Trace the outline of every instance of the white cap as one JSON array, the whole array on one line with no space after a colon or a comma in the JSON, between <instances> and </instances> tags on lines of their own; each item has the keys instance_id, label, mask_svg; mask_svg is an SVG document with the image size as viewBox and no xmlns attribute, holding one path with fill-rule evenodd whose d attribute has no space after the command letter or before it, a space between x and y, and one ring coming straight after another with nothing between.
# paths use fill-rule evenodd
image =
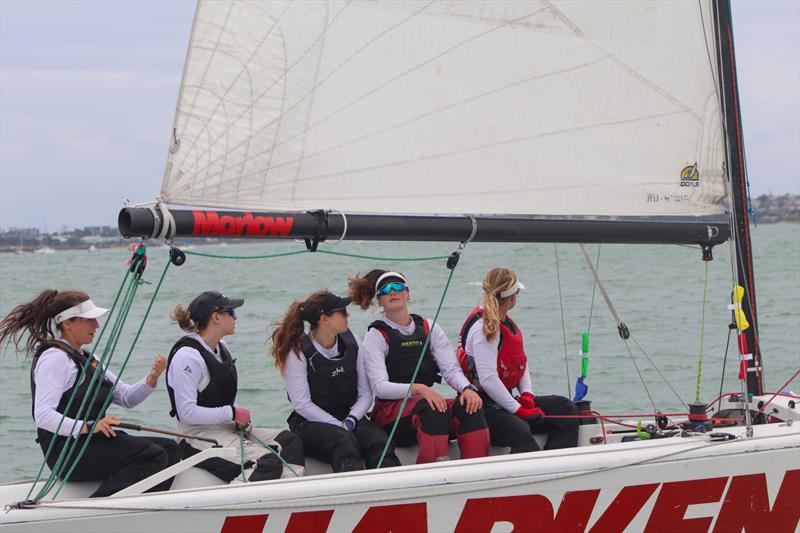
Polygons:
<instances>
[{"instance_id":1,"label":"white cap","mask_svg":"<svg viewBox=\"0 0 800 533\"><path fill-rule=\"evenodd\" d=\"M524 284L517 280L511 287L499 293L499 298L506 298L511 296L518 291L526 288Z\"/></svg>"},{"instance_id":2,"label":"white cap","mask_svg":"<svg viewBox=\"0 0 800 533\"><path fill-rule=\"evenodd\" d=\"M375 284L375 288L374 288L376 295L382 281L388 278L398 278L407 284L406 278L402 274L392 271L386 272L380 276L377 280Z\"/></svg>"},{"instance_id":3,"label":"white cap","mask_svg":"<svg viewBox=\"0 0 800 533\"><path fill-rule=\"evenodd\" d=\"M102 308L95 305L91 299L88 300L67 309L58 314L54 319L56 324L60 324L66 320L77 317L92 319L97 318L108 312L108 309Z\"/></svg>"}]
</instances>

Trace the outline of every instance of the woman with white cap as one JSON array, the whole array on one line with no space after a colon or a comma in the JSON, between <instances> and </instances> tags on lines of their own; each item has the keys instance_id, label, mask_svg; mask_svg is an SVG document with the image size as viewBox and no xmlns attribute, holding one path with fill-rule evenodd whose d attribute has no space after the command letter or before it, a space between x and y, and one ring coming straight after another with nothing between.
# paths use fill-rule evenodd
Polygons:
<instances>
[{"instance_id":1,"label":"woman with white cap","mask_svg":"<svg viewBox=\"0 0 800 533\"><path fill-rule=\"evenodd\" d=\"M578 415L578 410L568 398L555 395L534 397L521 329L507 314L515 307L520 290L525 288L512 269L497 267L487 272L482 283L483 305L474 309L467 318L459 334L458 358L466 376L479 391L484 401L485 413L493 446L511 446L511 454L540 450L533 437L533 433L546 433L547 439L545 450L577 446L578 419L547 418L546 415ZM513 389L517 389L519 397L512 396Z\"/></svg>"},{"instance_id":2,"label":"woman with white cap","mask_svg":"<svg viewBox=\"0 0 800 533\"><path fill-rule=\"evenodd\" d=\"M392 442L400 446L418 445L417 464L448 459L449 435L454 434L457 439L462 459L487 456L489 448L489 437L482 409L482 400L462 372L455 355L452 345L439 325L432 327L432 321L409 312L409 287L405 277L396 271L372 270L366 274L349 280L350 296L353 302L366 309L377 299L377 304L383 309L384 317L371 323L365 336L362 348L368 379L377 399L372 414L373 421L388 432L399 416L400 421ZM459 395L456 399L446 399L433 388L434 383L441 382L443 378ZM402 401L408 390L419 361L419 369L411 387L410 396L401 413ZM422 349L429 336L430 340L423 355Z\"/></svg>"},{"instance_id":3,"label":"woman with white cap","mask_svg":"<svg viewBox=\"0 0 800 533\"><path fill-rule=\"evenodd\" d=\"M32 411L38 434L37 440L45 454L55 437L53 448L47 458L48 466L53 469L70 434L77 439L77 446L82 446L90 433L94 433L85 452L81 457L70 476L70 481L102 481L91 497L111 495L177 462L179 456L177 446L172 439L132 436L113 428L122 421L115 416L107 415L100 417L100 410L110 395L113 403L129 408L138 405L154 391L159 377L166 367L166 359L158 354L145 378L132 385L121 381L110 371L102 368L92 354L82 348L91 343L99 326L98 319L108 310L96 306L85 292L73 290L58 291L47 288L30 302L17 306L0 323L0 344L10 340L20 349L21 333L28 332L28 338L24 348L33 355L31 370ZM81 420L75 419L85 399L93 397L90 386L97 369L102 370L96 401L86 402ZM169 490L171 479L158 485L150 490ZM96 377L93 391L98 390ZM72 403L67 406L74 392Z\"/></svg>"},{"instance_id":4,"label":"woman with white cap","mask_svg":"<svg viewBox=\"0 0 800 533\"><path fill-rule=\"evenodd\" d=\"M290 429L302 438L305 454L330 465L334 473L377 467L388 439L387 434L365 417L374 400L367 378L359 341L349 328L347 307L351 302L350 298L342 298L327 291L317 291L304 300L292 303L272 334L272 354L285 382L289 399L294 409L288 420ZM390 446L381 464L382 468L401 465ZM309 331L305 332L304 322L309 323Z\"/></svg>"},{"instance_id":5,"label":"woman with white cap","mask_svg":"<svg viewBox=\"0 0 800 533\"><path fill-rule=\"evenodd\" d=\"M221 458L207 459L197 465L229 483L239 475L244 465L248 481L259 481L301 475L304 470L305 458L300 439L288 430L260 428L252 428L250 409L237 404L238 378L235 361L223 338L235 333L236 310L244 304L244 299L232 299L216 291L206 291L195 297L188 306L178 305L171 316L187 334L172 347L168 360L167 387L171 405L170 416L176 416L179 422L179 431L186 434L217 440L222 446L235 448L238 456L229 460ZM181 440L180 446L184 459L212 445L203 441L194 441L195 448L185 440ZM244 440L244 458L241 451L240 432L244 429L248 438ZM272 452L279 452L284 461L292 466L288 467ZM271 447L272 451L261 445L258 441Z\"/></svg>"}]
</instances>

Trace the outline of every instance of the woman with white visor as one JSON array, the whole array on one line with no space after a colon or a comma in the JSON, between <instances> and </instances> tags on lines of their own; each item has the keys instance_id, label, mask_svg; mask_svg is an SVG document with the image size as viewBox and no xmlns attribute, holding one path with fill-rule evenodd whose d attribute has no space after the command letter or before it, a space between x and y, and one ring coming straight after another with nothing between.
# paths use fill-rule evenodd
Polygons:
<instances>
[{"instance_id":1,"label":"woman with white visor","mask_svg":"<svg viewBox=\"0 0 800 533\"><path fill-rule=\"evenodd\" d=\"M110 371L101 367L98 360L82 348L92 343L99 325L98 320L108 310L96 306L85 292L74 290L61 291L46 289L31 301L17 306L0 322L0 345L11 340L20 351L21 333L28 333L28 338L22 349L33 355L31 369L32 411L42 452L46 453L53 439L55 443L47 459L48 466L53 469L70 434L77 439L77 450L93 434L88 446L69 477L70 481L102 481L92 497L109 496L177 462L179 454L173 439L133 436L113 428L122 421L115 416L100 416L101 409L110 395L113 403L129 408L138 405L155 390L158 378L166 368L166 360L161 354L156 356L146 377L131 385L120 380ZM85 398L94 396L89 387L96 371L102 371L97 398L92 402L87 401L80 419L76 418ZM150 491L168 490L172 479L153 487ZM66 408L74 392L75 397ZM93 391L98 389L96 382Z\"/></svg>"}]
</instances>

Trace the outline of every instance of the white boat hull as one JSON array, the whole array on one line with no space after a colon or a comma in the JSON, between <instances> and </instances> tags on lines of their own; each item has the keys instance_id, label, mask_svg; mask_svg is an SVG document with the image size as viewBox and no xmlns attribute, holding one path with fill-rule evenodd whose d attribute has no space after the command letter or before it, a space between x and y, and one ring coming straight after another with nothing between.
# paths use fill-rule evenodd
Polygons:
<instances>
[{"instance_id":1,"label":"white boat hull","mask_svg":"<svg viewBox=\"0 0 800 533\"><path fill-rule=\"evenodd\" d=\"M40 503L34 508L5 510L0 523L4 531L156 532L161 531L221 532L396 531L520 531L712 531L797 531L800 518L800 424L756 425L754 438L746 438L741 427L724 430L738 438L717 442L704 435L622 443L404 467L385 470L335 474L99 499L79 499ZM4 506L16 490L28 490L31 485L5 485L1 495Z\"/></svg>"}]
</instances>

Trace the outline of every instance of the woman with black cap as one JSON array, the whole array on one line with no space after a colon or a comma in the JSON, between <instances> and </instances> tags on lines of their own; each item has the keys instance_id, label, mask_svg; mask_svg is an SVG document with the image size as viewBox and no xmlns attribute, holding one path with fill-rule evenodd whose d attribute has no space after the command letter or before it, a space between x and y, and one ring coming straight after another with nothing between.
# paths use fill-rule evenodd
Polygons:
<instances>
[{"instance_id":1,"label":"woman with black cap","mask_svg":"<svg viewBox=\"0 0 800 533\"><path fill-rule=\"evenodd\" d=\"M240 430L244 430L279 453L297 474L303 474L305 460L300 440L288 430L252 428L250 410L235 403L238 387L238 378L235 362L223 338L235 333L236 309L243 305L244 299L231 299L216 291L206 291L195 298L188 306L178 305L171 316L188 333L174 345L169 356L167 374L167 388L171 404L170 415L178 417L180 432L217 440L222 446L235 448L239 455L234 459L211 458L197 465L229 483L240 473L242 460L249 473L245 474L250 482L295 476L274 453L251 439L245 439L244 458L241 457ZM192 447L183 439L180 444L184 457L192 456L211 444L194 440Z\"/></svg>"},{"instance_id":2,"label":"woman with black cap","mask_svg":"<svg viewBox=\"0 0 800 533\"><path fill-rule=\"evenodd\" d=\"M474 309L465 321L459 336L458 358L465 374L478 389L484 399L485 413L493 445L510 446L512 454L540 450L532 433L544 433L548 436L544 449L556 449L576 446L578 438L578 418L546 418L546 415L578 415L578 409L568 398L556 395L534 396L521 330L507 313L515 307L520 290L525 288L512 269L497 267L487 272L482 283L483 305ZM516 398L512 394L514 388L520 394Z\"/></svg>"},{"instance_id":3,"label":"woman with black cap","mask_svg":"<svg viewBox=\"0 0 800 533\"><path fill-rule=\"evenodd\" d=\"M449 436L455 433L462 459L487 456L489 449L489 435L483 414L481 398L462 372L455 355L452 345L438 324L432 328L432 321L408 312L409 288L405 277L400 273L381 270L373 270L364 275L349 280L351 300L365 309L372 305L374 297L384 313L384 318L371 323L365 336L362 348L368 379L377 399L373 412L373 422L389 432L395 420L401 417L393 442L402 446L418 444L417 464L448 459ZM441 382L442 378L458 393L458 398L446 400L431 387L436 382ZM430 339L411 389L411 394L401 414L400 408L408 390L427 337Z\"/></svg>"},{"instance_id":4,"label":"woman with black cap","mask_svg":"<svg viewBox=\"0 0 800 533\"><path fill-rule=\"evenodd\" d=\"M296 301L292 303L272 334L273 345L271 350L276 366L281 372L294 410L288 420L290 429L301 437L306 454L330 465L334 473L368 468L376 468L388 439L386 433L365 416L374 399L368 383L362 358L359 354L360 343L348 327L348 314L346 308L352 301L348 298L341 298L327 291L319 291L312 294L302 302ZM391 446L387 451L381 467L400 466ZM305 333L304 322L310 323L309 332Z\"/></svg>"},{"instance_id":5,"label":"woman with black cap","mask_svg":"<svg viewBox=\"0 0 800 533\"><path fill-rule=\"evenodd\" d=\"M77 439L78 450L93 433L88 446L69 477L71 481L102 481L91 497L109 496L179 461L179 453L174 440L164 438L132 436L113 428L122 421L115 416L107 415L100 418L101 409L110 395L112 403L128 408L138 405L154 391L159 377L166 367L166 360L159 354L155 359L146 377L130 386L99 365L99 361L82 347L91 343L99 326L98 319L108 311L95 305L86 293L74 290L59 291L46 289L30 302L15 307L0 323L0 345L11 339L20 350L20 335L24 330L29 336L24 348L33 355L31 370L32 411L38 434L37 441L45 454L55 438L53 447L46 459L49 467L53 469L70 435ZM169 490L171 479L157 485L148 491ZM97 370L102 370L99 387L95 383L90 393L90 385ZM85 409L81 419L76 419L83 404ZM55 336L53 326L60 336Z\"/></svg>"}]
</instances>

